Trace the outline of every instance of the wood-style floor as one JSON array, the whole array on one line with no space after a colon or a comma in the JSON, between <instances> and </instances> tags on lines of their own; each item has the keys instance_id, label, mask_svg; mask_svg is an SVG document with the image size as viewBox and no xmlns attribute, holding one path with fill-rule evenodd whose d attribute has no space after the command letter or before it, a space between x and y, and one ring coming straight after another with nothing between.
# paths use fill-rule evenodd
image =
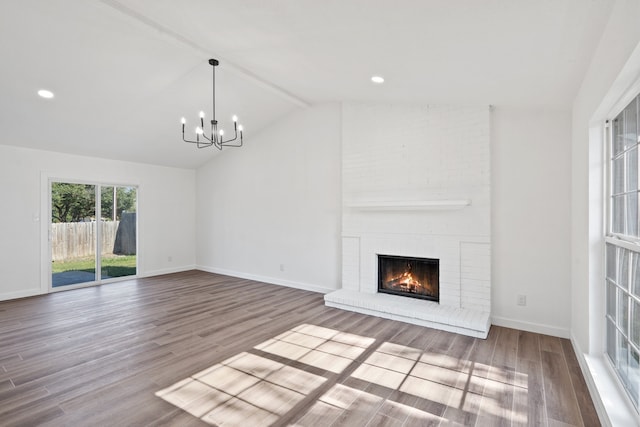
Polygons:
<instances>
[{"instance_id":1,"label":"wood-style floor","mask_svg":"<svg viewBox=\"0 0 640 427\"><path fill-rule=\"evenodd\" d=\"M188 426L206 425L275 426L424 426L431 425L498 426L503 425L600 426L569 340L492 326L487 341L326 307L321 294L196 271L192 271L52 294L0 303L0 424L4 426L134 426L157 425Z\"/></svg>"}]
</instances>

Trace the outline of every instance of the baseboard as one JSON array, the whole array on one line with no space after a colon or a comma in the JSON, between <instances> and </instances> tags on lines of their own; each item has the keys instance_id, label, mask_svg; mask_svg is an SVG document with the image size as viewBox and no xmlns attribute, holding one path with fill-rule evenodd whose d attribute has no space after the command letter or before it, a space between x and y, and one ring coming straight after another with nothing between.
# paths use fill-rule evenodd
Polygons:
<instances>
[{"instance_id":1,"label":"baseboard","mask_svg":"<svg viewBox=\"0 0 640 427\"><path fill-rule=\"evenodd\" d=\"M2 293L0 295L0 301L16 299L29 297L46 294L47 293L42 291L39 287L33 289L16 291L12 292Z\"/></svg>"},{"instance_id":2,"label":"baseboard","mask_svg":"<svg viewBox=\"0 0 640 427\"><path fill-rule=\"evenodd\" d=\"M24 290L4 293L0 293L0 301L10 300L15 299L23 298L40 295L44 295L48 293L48 289L34 288L35 289ZM138 277L149 277L180 272L192 270L196 269L195 265L188 265L190 266L185 266L167 269L155 270L146 272L137 276Z\"/></svg>"},{"instance_id":3,"label":"baseboard","mask_svg":"<svg viewBox=\"0 0 640 427\"><path fill-rule=\"evenodd\" d=\"M187 265L189 266L184 266L172 268L155 270L149 271L142 274L137 277L149 277L162 275L167 274L177 273L197 269L196 265Z\"/></svg>"},{"instance_id":4,"label":"baseboard","mask_svg":"<svg viewBox=\"0 0 640 427\"><path fill-rule=\"evenodd\" d=\"M570 333L569 329L562 328L550 325L536 323L523 321L496 316L492 316L491 321L493 325L521 330L564 338L570 339Z\"/></svg>"},{"instance_id":5,"label":"baseboard","mask_svg":"<svg viewBox=\"0 0 640 427\"><path fill-rule=\"evenodd\" d=\"M582 351L573 334L571 334L571 341L573 349L577 359L588 389L601 424L606 427L610 427L611 423L608 417L599 391L594 380L592 373Z\"/></svg>"},{"instance_id":6,"label":"baseboard","mask_svg":"<svg viewBox=\"0 0 640 427\"><path fill-rule=\"evenodd\" d=\"M256 281L283 286L293 288L315 292L321 293L325 294L336 290L336 288L330 288L306 283L293 281L248 273L213 267L203 266L198 265L194 268L204 271L219 274Z\"/></svg>"},{"instance_id":7,"label":"baseboard","mask_svg":"<svg viewBox=\"0 0 640 427\"><path fill-rule=\"evenodd\" d=\"M607 427L640 425L640 418L634 408L628 397L615 381L613 373L602 356L598 357L588 355L583 352L573 334L570 339L588 389L593 401L598 416L602 425Z\"/></svg>"}]
</instances>

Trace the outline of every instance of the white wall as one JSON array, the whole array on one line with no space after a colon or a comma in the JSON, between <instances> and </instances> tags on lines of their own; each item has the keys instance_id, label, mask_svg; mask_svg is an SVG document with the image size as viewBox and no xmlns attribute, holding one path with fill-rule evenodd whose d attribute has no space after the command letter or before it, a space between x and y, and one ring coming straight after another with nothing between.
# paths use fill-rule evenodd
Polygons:
<instances>
[{"instance_id":1,"label":"white wall","mask_svg":"<svg viewBox=\"0 0 640 427\"><path fill-rule=\"evenodd\" d=\"M492 264L492 319L495 324L565 337L569 337L571 300L570 255L570 192L571 172L570 165L571 134L570 112L494 107L491 126L492 138ZM516 305L518 295L526 295L526 306Z\"/></svg>"},{"instance_id":2,"label":"white wall","mask_svg":"<svg viewBox=\"0 0 640 427\"><path fill-rule=\"evenodd\" d=\"M62 154L0 145L0 198L2 205L0 220L0 300L42 293L41 268L47 261L41 262L42 230L41 221L49 221L46 210L47 196L46 176L51 177L118 184L135 184L139 186L139 269L138 274L142 276L193 268L195 264L195 227L194 223L195 191L195 174L193 170L180 169ZM169 255L174 259L169 262Z\"/></svg>"},{"instance_id":3,"label":"white wall","mask_svg":"<svg viewBox=\"0 0 640 427\"><path fill-rule=\"evenodd\" d=\"M239 149L226 149L197 171L197 263L200 269L302 288L324 291L337 289L340 279L340 218L341 208L340 165L340 109L337 103L312 107L294 113L254 136L247 130L245 146Z\"/></svg>"}]
</instances>

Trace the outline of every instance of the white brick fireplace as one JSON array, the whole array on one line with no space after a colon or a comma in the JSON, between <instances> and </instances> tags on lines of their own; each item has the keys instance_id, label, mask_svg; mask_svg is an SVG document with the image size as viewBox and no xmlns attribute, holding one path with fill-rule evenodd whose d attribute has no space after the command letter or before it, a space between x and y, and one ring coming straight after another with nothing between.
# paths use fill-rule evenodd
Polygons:
<instances>
[{"instance_id":1,"label":"white brick fireplace","mask_svg":"<svg viewBox=\"0 0 640 427\"><path fill-rule=\"evenodd\" d=\"M343 204L342 225L342 288L325 296L326 305L485 338L490 325L490 194L489 107L409 106L370 104L343 104L342 157ZM377 254L439 259L440 265L440 303L399 296L377 293L378 282Z\"/></svg>"}]
</instances>

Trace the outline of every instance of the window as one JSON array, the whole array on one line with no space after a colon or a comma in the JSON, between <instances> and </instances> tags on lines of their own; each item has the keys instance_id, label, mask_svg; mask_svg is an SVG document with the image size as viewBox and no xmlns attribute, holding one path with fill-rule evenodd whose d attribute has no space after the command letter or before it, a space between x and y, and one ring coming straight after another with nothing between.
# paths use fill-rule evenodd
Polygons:
<instances>
[{"instance_id":1,"label":"window","mask_svg":"<svg viewBox=\"0 0 640 427\"><path fill-rule=\"evenodd\" d=\"M638 118L640 99L639 95L610 122L608 138L610 159L609 168L608 228L606 239L606 354L637 410L640 406L640 232L638 210L638 144L640 135Z\"/></svg>"}]
</instances>

